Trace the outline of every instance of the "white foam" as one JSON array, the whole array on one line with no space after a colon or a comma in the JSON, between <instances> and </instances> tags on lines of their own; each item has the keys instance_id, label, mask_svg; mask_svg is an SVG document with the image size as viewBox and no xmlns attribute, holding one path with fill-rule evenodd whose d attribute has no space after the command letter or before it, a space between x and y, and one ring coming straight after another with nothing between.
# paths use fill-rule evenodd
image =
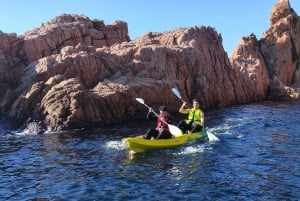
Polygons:
<instances>
[{"instance_id":1,"label":"white foam","mask_svg":"<svg viewBox=\"0 0 300 201\"><path fill-rule=\"evenodd\" d=\"M184 155L196 153L200 153L205 151L205 147L202 143L202 145L192 146L185 147L179 154L180 155Z\"/></svg>"},{"instance_id":2,"label":"white foam","mask_svg":"<svg viewBox=\"0 0 300 201\"><path fill-rule=\"evenodd\" d=\"M20 136L36 135L38 134L36 133L35 133L28 129L24 129L24 130L20 132L16 132L15 135Z\"/></svg>"},{"instance_id":3,"label":"white foam","mask_svg":"<svg viewBox=\"0 0 300 201\"><path fill-rule=\"evenodd\" d=\"M123 150L127 148L125 143L124 140L121 140L117 141L110 141L106 142L104 146L106 149L110 149Z\"/></svg>"}]
</instances>

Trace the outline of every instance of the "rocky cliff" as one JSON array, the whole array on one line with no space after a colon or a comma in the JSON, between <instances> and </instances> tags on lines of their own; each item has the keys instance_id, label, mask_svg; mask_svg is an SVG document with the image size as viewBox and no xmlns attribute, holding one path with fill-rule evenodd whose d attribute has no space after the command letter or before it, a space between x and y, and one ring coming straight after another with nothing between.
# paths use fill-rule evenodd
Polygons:
<instances>
[{"instance_id":1,"label":"rocky cliff","mask_svg":"<svg viewBox=\"0 0 300 201\"><path fill-rule=\"evenodd\" d=\"M284 0L275 5L270 15L270 28L264 32L263 37L258 40L254 34L242 38L239 45L234 51L230 59L233 67L247 73L250 77L258 79L257 85L260 85L258 92L266 98L272 100L279 100L286 99L291 96L294 97L299 97L300 77L299 59L300 41L300 23L299 18L293 9L292 9L288 0Z\"/></svg>"},{"instance_id":2,"label":"rocky cliff","mask_svg":"<svg viewBox=\"0 0 300 201\"><path fill-rule=\"evenodd\" d=\"M119 21L111 25L105 25L101 20L90 20L87 16L69 15L59 16L44 24L40 28L27 32L22 35L0 33L0 73L1 117L9 122L14 122L14 126L20 126L29 117L42 121L55 130L94 126L102 126L113 123L117 123L133 118L145 109L135 101L136 96L144 99L148 105L167 104L171 112L176 112L181 103L171 92L171 88L177 86L185 100L198 99L202 108L219 107L266 100L267 99L283 99L293 92L295 87L299 87L298 53L299 47L299 19L287 1L276 4L271 14L271 27L265 33L263 38L259 40L252 34L242 39L240 44L229 59L222 45L222 37L211 27L198 27L184 28L162 33L151 32L131 41L128 35L127 23Z\"/></svg>"}]
</instances>

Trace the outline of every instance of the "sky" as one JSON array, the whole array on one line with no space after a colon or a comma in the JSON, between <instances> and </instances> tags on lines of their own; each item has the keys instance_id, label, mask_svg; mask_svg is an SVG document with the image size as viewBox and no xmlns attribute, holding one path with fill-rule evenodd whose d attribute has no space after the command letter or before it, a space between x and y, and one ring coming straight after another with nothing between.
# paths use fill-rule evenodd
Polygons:
<instances>
[{"instance_id":1,"label":"sky","mask_svg":"<svg viewBox=\"0 0 300 201\"><path fill-rule=\"evenodd\" d=\"M179 1L171 0L46 0L0 0L0 31L7 33L15 33L20 36L25 32L39 27L44 23L62 14L75 14L84 15L92 19L103 20L106 25L112 24L113 22L118 20L126 22L128 26L129 35L132 40L149 32L160 32L171 31L180 28L185 28L197 26L209 26L214 28L223 37L223 46L229 57L236 46L242 37L254 33L259 40L262 36L263 32L269 28L270 24L269 19L273 7L279 0L192 0ZM300 0L290 0L290 4L297 14L300 14Z\"/></svg>"}]
</instances>

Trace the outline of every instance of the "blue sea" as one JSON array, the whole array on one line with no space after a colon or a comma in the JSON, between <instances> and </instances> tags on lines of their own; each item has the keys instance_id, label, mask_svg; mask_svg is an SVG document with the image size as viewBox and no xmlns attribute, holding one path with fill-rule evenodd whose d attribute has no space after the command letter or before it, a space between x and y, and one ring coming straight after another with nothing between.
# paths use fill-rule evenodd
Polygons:
<instances>
[{"instance_id":1,"label":"blue sea","mask_svg":"<svg viewBox=\"0 0 300 201\"><path fill-rule=\"evenodd\" d=\"M124 138L144 133L149 127L153 126L153 122L129 122L107 129L97 129L91 130L82 129L59 133L47 133L40 135L36 135L20 131L0 130L0 201L67 201L78 200L82 201L105 200L147 200L172 201L193 200L197 201L206 200L222 201L245 200L300 200L300 102L290 102L268 102L230 107L221 109L213 109L205 111L206 121L205 126L209 133L218 139L203 141L195 141L176 148L142 153L131 153L124 142Z\"/></svg>"}]
</instances>

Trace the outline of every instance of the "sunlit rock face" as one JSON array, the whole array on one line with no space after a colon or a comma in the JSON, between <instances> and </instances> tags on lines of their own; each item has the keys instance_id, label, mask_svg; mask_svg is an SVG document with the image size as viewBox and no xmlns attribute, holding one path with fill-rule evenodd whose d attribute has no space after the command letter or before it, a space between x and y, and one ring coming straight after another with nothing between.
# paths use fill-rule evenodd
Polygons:
<instances>
[{"instance_id":1,"label":"sunlit rock face","mask_svg":"<svg viewBox=\"0 0 300 201\"><path fill-rule=\"evenodd\" d=\"M181 102L171 91L172 87L178 88L184 100L190 101L194 98L198 99L202 108L220 107L266 100L284 99L289 93L294 92L292 86L299 86L298 54L299 46L299 21L297 16L290 6L288 1L282 1L275 5L270 18L271 26L259 41L253 33L242 38L239 44L229 59L223 48L221 35L213 28L200 26L178 29L161 33L149 32L131 41L128 35L127 23L119 21L107 26L100 20L90 20L87 16L71 15L65 15L59 16L45 23L39 28L27 32L22 35L0 33L0 73L1 116L9 122L13 122L15 126L19 126L30 117L43 123L54 130L69 129L85 127L103 126L120 123L125 120L132 120L145 113L146 108L134 99L138 97L143 98L147 104L155 108L164 103L173 114L177 112Z\"/></svg>"},{"instance_id":2,"label":"sunlit rock face","mask_svg":"<svg viewBox=\"0 0 300 201\"><path fill-rule=\"evenodd\" d=\"M274 6L270 16L270 28L264 32L263 36L259 41L255 39L250 40L256 36L252 35L242 38L241 42L231 57L232 64L236 67L241 68L243 61L253 60L253 58L258 59L259 63L263 65L263 73L256 72L256 76L265 77L262 79L264 84L269 83L266 93L267 98L271 100L277 100L288 99L291 94L298 94L298 88L300 87L299 66L300 34L300 29L299 18L290 5L289 1L281 1ZM252 71L248 68L254 68L248 65L247 71ZM269 80L265 78L269 76ZM266 90L265 86L263 90Z\"/></svg>"},{"instance_id":3,"label":"sunlit rock face","mask_svg":"<svg viewBox=\"0 0 300 201\"><path fill-rule=\"evenodd\" d=\"M198 98L204 108L229 105L244 100L237 97L234 85L239 86L238 83L233 84L236 76L235 72L231 67L227 55L224 51L221 37L213 28L205 27L194 27L181 29L163 33L148 33L133 41L118 43L109 46L97 47L81 43L65 46L56 51L57 53L42 57L29 63L22 72L18 84L13 90L15 96L8 111L9 116L16 119L22 119L32 116L36 119L41 119L48 125L55 129L59 129L110 124L132 118L140 110L144 110L143 106L135 101L135 97L143 97L148 104L167 104L171 111L177 111L180 103L178 99L171 93L171 88L177 86L187 101L193 97Z\"/></svg>"}]
</instances>

